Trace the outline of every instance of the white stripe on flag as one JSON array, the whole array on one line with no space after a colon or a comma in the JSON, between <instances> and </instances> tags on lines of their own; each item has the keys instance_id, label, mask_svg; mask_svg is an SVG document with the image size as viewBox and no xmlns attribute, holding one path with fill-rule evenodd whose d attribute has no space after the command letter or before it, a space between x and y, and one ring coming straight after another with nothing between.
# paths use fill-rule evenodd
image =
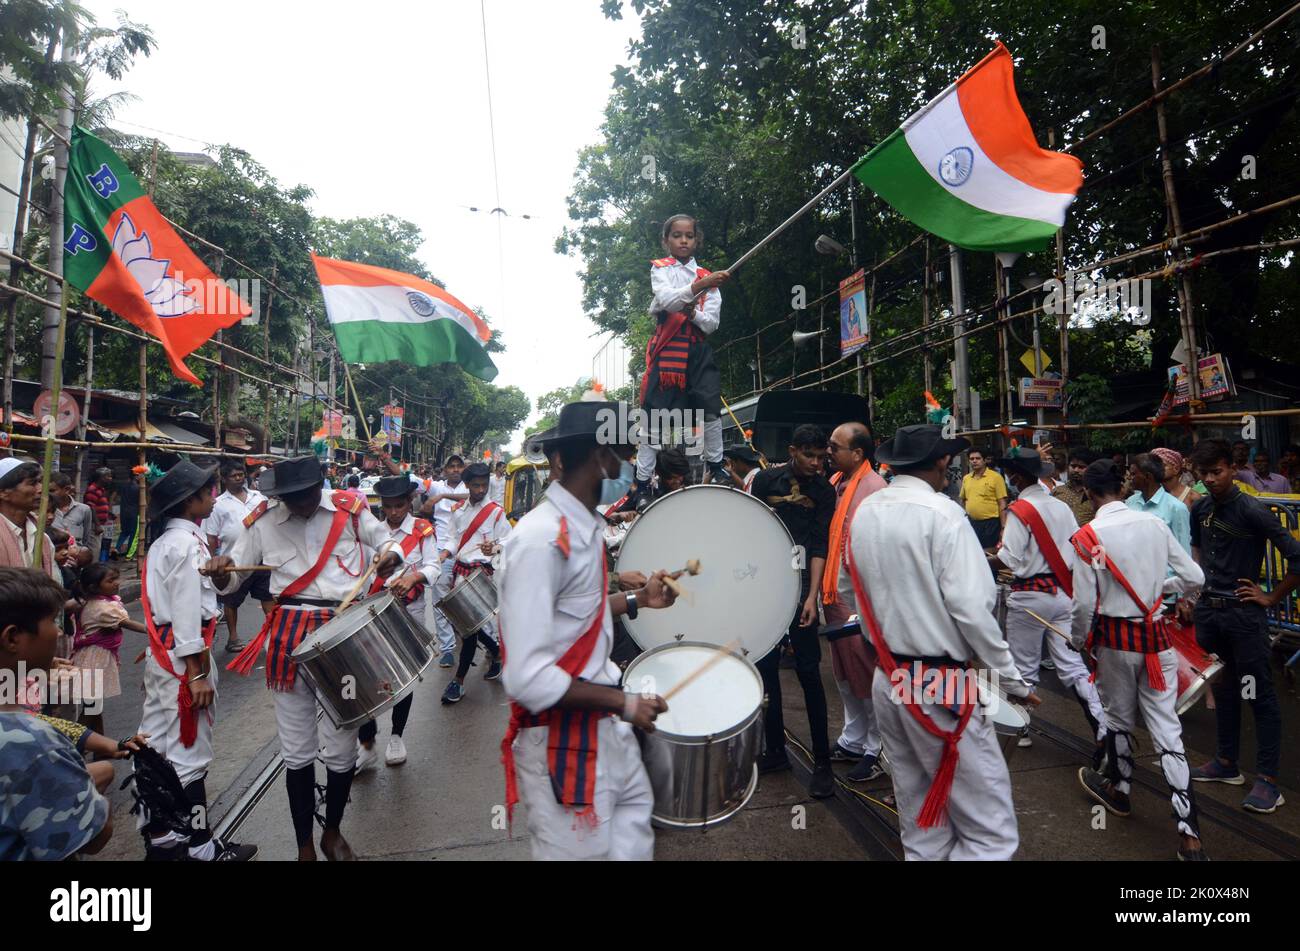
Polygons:
<instances>
[{"instance_id":1,"label":"white stripe on flag","mask_svg":"<svg viewBox=\"0 0 1300 951\"><path fill-rule=\"evenodd\" d=\"M481 344L477 328L470 317L442 300L413 289L397 285L367 286L332 284L322 286L328 317L332 325L355 321L376 320L390 323L412 325L428 323L441 319L452 319ZM425 314L418 312L412 304L411 295L416 295L423 309L432 306L432 312Z\"/></svg>"}]
</instances>

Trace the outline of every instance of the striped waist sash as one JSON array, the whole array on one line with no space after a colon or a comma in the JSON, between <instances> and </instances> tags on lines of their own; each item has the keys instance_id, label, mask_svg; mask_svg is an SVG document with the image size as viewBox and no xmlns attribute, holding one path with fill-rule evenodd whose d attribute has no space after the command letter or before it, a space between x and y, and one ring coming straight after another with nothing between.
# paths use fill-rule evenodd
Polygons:
<instances>
[{"instance_id":1,"label":"striped waist sash","mask_svg":"<svg viewBox=\"0 0 1300 951\"><path fill-rule=\"evenodd\" d=\"M1028 591L1054 594L1061 590L1061 586L1055 574L1048 572L1027 577L1013 579L1009 586L1012 591Z\"/></svg>"}]
</instances>

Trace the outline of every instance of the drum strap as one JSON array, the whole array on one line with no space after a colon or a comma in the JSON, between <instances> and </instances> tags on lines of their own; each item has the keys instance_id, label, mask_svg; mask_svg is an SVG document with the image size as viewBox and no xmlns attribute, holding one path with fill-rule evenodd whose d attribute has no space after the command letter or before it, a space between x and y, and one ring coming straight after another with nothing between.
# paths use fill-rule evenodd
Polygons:
<instances>
[{"instance_id":1,"label":"drum strap","mask_svg":"<svg viewBox=\"0 0 1300 951\"><path fill-rule=\"evenodd\" d=\"M480 511L463 534L460 539L456 553L458 555L468 543L473 536L477 532L492 513L501 511L500 506L493 502L489 502Z\"/></svg>"},{"instance_id":2,"label":"drum strap","mask_svg":"<svg viewBox=\"0 0 1300 951\"><path fill-rule=\"evenodd\" d=\"M513 809L519 798L513 752L513 742L523 726L548 726L548 767L558 803L575 809L575 817L593 826L598 822L594 807L599 722L604 716L592 711L555 708L534 715L512 700L509 725L501 746L506 785L506 803L508 823L512 821ZM597 612L585 631L555 664L575 679L592 657L602 631L608 603L608 572L603 546L599 546L602 567L601 599ZM505 633L498 616L502 663L506 662Z\"/></svg>"},{"instance_id":3,"label":"drum strap","mask_svg":"<svg viewBox=\"0 0 1300 951\"><path fill-rule=\"evenodd\" d=\"M1037 508L1023 499L1019 499L1009 505L1008 510L1015 515L1027 526L1058 584L1068 597L1073 597L1072 573L1067 566L1061 553Z\"/></svg>"},{"instance_id":4,"label":"drum strap","mask_svg":"<svg viewBox=\"0 0 1300 951\"><path fill-rule=\"evenodd\" d=\"M192 706L190 693L188 689L189 677L187 672L179 673L173 668L168 653L169 648L164 644L164 633L170 633L171 625L164 625L165 631L161 630L155 625L147 592L147 562L142 562L140 571L141 601L149 642L149 648L157 664L166 672L178 680L177 704L179 713L181 745L187 748L193 746L197 738L197 712ZM213 640L218 619L214 616L206 622L203 629L203 637L206 647L210 649Z\"/></svg>"},{"instance_id":5,"label":"drum strap","mask_svg":"<svg viewBox=\"0 0 1300 951\"><path fill-rule=\"evenodd\" d=\"M1072 537L1071 542L1079 556L1092 562L1099 554L1104 560L1105 568L1120 585L1143 615L1141 626L1154 632L1156 642L1169 646L1168 636L1156 616L1162 604L1158 601L1152 606L1147 606L1101 544L1094 527L1091 523L1079 529ZM1164 691L1166 687L1157 651L1146 651L1146 667L1149 686L1155 691ZM1092 643L1099 628L1101 598L1100 575L1097 571L1097 617L1090 632L1087 650L1091 653ZM1118 628L1112 626L1104 632L1109 635L1120 636Z\"/></svg>"},{"instance_id":6,"label":"drum strap","mask_svg":"<svg viewBox=\"0 0 1300 951\"><path fill-rule=\"evenodd\" d=\"M334 511L330 528L321 551L315 563L300 577L285 587L276 598L275 608L266 616L263 626L254 639L227 665L227 669L246 677L251 672L266 642L275 619L281 613L283 601L295 597L308 587L322 571L339 540L349 519L349 512L340 506Z\"/></svg>"},{"instance_id":7,"label":"drum strap","mask_svg":"<svg viewBox=\"0 0 1300 951\"><path fill-rule=\"evenodd\" d=\"M417 546L421 545L424 537L413 531L403 539L399 546L403 561L410 556ZM423 593L425 583L421 582L412 587L405 598L405 603L411 603ZM386 580L376 576L372 582L368 591L370 595L379 593L384 587Z\"/></svg>"},{"instance_id":8,"label":"drum strap","mask_svg":"<svg viewBox=\"0 0 1300 951\"><path fill-rule=\"evenodd\" d=\"M923 710L921 704L907 701L911 698L904 695L904 706L924 729L933 736L943 741L944 746L939 765L916 820L919 828L928 828L942 825L946 822L948 802L959 759L958 744L975 709L975 703L962 697L954 713L958 716L958 723L952 731L944 731ZM850 532L845 544L850 573L859 609L878 657L879 665L894 684L894 672L898 666L884 639L883 633L856 569Z\"/></svg>"}]
</instances>

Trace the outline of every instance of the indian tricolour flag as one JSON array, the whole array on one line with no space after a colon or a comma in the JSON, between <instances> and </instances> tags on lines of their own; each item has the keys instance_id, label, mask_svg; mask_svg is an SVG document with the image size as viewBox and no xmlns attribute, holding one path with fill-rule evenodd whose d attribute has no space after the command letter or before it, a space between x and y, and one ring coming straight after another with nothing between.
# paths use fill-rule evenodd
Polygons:
<instances>
[{"instance_id":1,"label":"indian tricolour flag","mask_svg":"<svg viewBox=\"0 0 1300 951\"><path fill-rule=\"evenodd\" d=\"M462 302L437 285L410 274L370 265L311 255L321 284L328 316L343 360L350 363L398 361L415 367L454 362L474 376L489 382L498 372L484 347L491 336L488 325Z\"/></svg>"},{"instance_id":2,"label":"indian tricolour flag","mask_svg":"<svg viewBox=\"0 0 1300 951\"><path fill-rule=\"evenodd\" d=\"M974 250L1023 251L1042 248L1063 224L1066 212L1082 183L1082 163L1074 156L1040 149L1015 93L1011 54L1000 42L992 52L861 159L853 168L855 176L918 226L958 246Z\"/></svg>"}]
</instances>

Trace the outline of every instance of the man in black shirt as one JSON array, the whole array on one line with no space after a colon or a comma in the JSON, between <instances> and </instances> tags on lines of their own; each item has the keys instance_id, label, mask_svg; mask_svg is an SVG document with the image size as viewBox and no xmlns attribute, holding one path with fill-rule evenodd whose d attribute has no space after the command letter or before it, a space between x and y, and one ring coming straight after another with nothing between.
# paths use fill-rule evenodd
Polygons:
<instances>
[{"instance_id":1,"label":"man in black shirt","mask_svg":"<svg viewBox=\"0 0 1300 951\"><path fill-rule=\"evenodd\" d=\"M820 670L821 651L817 633L818 622L817 601L827 553L830 526L836 505L836 492L824 476L828 440L816 426L802 425L795 429L791 439L789 464L766 468L757 474L749 491L775 511L804 552L800 604L788 630L794 647L797 676L804 692L814 758L814 768L810 791L815 798L832 797L834 788L828 733L826 696ZM779 670L780 650L779 646L757 662L768 697L765 722L766 750L759 762L761 773L791 768L785 752L785 736Z\"/></svg>"},{"instance_id":2,"label":"man in black shirt","mask_svg":"<svg viewBox=\"0 0 1300 951\"><path fill-rule=\"evenodd\" d=\"M1281 740L1281 721L1270 663L1270 639L1266 611L1281 602L1300 582L1300 544L1265 504L1234 487L1233 450L1226 441L1210 439L1198 443L1191 458L1209 493L1192 507L1191 532L1192 552L1205 571L1206 584L1194 611L1197 640L1204 649L1218 655L1225 667L1213 686L1217 723L1217 757L1193 772L1193 780L1241 785L1245 782L1238 766L1242 699L1250 700L1258 737L1257 764L1258 778L1242 806L1249 811L1270 813L1285 802L1276 784ZM1287 575L1268 593L1257 585L1268 540L1287 562Z\"/></svg>"}]
</instances>

